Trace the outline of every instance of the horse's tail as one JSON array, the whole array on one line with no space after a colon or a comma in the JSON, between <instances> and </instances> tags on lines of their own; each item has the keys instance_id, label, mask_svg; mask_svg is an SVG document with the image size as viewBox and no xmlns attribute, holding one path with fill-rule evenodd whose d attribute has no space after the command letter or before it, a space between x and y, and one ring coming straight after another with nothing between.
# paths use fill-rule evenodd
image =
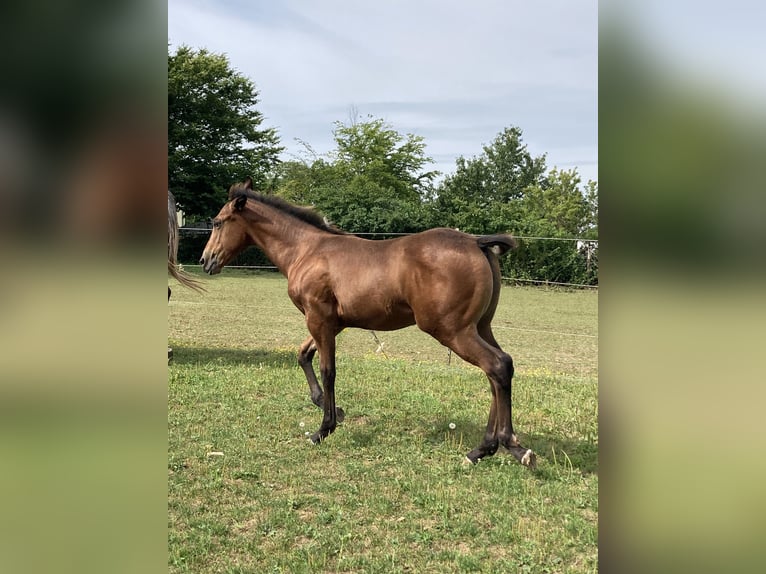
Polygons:
<instances>
[{"instance_id":1,"label":"horse's tail","mask_svg":"<svg viewBox=\"0 0 766 574\"><path fill-rule=\"evenodd\" d=\"M491 331L490 325L499 301L502 279L499 256L516 247L517 245L515 240L511 235L504 234L477 237L477 242L487 259L492 273L492 296L486 312L480 320L480 325Z\"/></svg>"},{"instance_id":2,"label":"horse's tail","mask_svg":"<svg viewBox=\"0 0 766 574\"><path fill-rule=\"evenodd\" d=\"M517 244L516 240L512 236L505 234L499 234L495 235L481 236L477 238L478 246L485 252L490 251L499 256L502 255L511 249L516 248Z\"/></svg>"},{"instance_id":3,"label":"horse's tail","mask_svg":"<svg viewBox=\"0 0 766 574\"><path fill-rule=\"evenodd\" d=\"M203 292L206 291L199 280L179 268L176 262L168 260L168 270L169 274L185 286L193 289L199 292Z\"/></svg>"},{"instance_id":4,"label":"horse's tail","mask_svg":"<svg viewBox=\"0 0 766 574\"><path fill-rule=\"evenodd\" d=\"M189 274L180 269L177 263L178 237L178 225L176 211L176 206L174 197L170 191L168 191L168 273L183 285L199 292L206 291L200 282Z\"/></svg>"}]
</instances>

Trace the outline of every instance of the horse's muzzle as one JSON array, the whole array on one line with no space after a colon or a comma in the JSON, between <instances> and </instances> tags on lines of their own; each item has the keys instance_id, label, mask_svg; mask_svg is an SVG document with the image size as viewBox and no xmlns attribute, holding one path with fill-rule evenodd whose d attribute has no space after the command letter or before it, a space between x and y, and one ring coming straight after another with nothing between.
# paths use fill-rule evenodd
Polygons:
<instances>
[{"instance_id":1,"label":"horse's muzzle","mask_svg":"<svg viewBox=\"0 0 766 574\"><path fill-rule=\"evenodd\" d=\"M213 275L221 272L222 267L223 266L219 264L217 256L215 254L211 255L204 253L200 259L199 262L202 267L204 272L208 273L209 275Z\"/></svg>"}]
</instances>

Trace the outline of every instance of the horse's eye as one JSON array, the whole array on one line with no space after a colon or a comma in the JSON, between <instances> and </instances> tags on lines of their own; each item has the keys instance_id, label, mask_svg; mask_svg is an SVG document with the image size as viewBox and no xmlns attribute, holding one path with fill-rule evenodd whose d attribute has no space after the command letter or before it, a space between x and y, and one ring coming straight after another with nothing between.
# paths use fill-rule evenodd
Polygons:
<instances>
[{"instance_id":1,"label":"horse's eye","mask_svg":"<svg viewBox=\"0 0 766 574\"><path fill-rule=\"evenodd\" d=\"M213 228L216 229L221 227L221 224L222 222L218 220L214 220L213 223Z\"/></svg>"}]
</instances>

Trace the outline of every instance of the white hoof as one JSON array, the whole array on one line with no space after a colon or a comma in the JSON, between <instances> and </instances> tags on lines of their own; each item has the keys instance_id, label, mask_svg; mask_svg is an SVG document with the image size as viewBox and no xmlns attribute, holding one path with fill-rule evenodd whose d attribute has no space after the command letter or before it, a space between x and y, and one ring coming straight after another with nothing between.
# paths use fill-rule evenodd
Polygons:
<instances>
[{"instance_id":1,"label":"white hoof","mask_svg":"<svg viewBox=\"0 0 766 574\"><path fill-rule=\"evenodd\" d=\"M521 464L525 466L534 467L536 466L536 457L531 449L527 449L527 450L521 459Z\"/></svg>"}]
</instances>

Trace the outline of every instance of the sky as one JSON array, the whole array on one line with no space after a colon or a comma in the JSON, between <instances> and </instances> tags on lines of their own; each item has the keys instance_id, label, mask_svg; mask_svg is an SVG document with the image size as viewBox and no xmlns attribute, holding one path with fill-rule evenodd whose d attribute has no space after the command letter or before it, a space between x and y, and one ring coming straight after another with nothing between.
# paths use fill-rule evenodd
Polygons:
<instances>
[{"instance_id":1,"label":"sky","mask_svg":"<svg viewBox=\"0 0 766 574\"><path fill-rule=\"evenodd\" d=\"M696 83L696 88L723 92L741 105L753 105L762 109L766 90L766 76L763 72L766 45L763 31L766 24L766 4L752 0L730 0L705 3L704 7L696 0L622 0L619 5L619 16L632 27L636 40L650 57L676 74L676 81Z\"/></svg>"},{"instance_id":2,"label":"sky","mask_svg":"<svg viewBox=\"0 0 766 574\"><path fill-rule=\"evenodd\" d=\"M181 45L227 54L232 67L255 82L260 100L257 109L266 116L262 127L276 128L288 160L304 150L298 140L308 143L318 155L335 148L332 134L336 120L347 124L355 112L362 121L369 116L387 121L398 133L422 136L434 163L426 168L453 174L457 157L478 157L503 129L513 126L522 129L524 142L533 156L545 155L548 168L576 169L584 182L598 179L597 68L597 1L573 0L537 2L510 0L481 0L474 2L447 0L390 0L384 1L334 0L168 0L168 40L171 52Z\"/></svg>"}]
</instances>

